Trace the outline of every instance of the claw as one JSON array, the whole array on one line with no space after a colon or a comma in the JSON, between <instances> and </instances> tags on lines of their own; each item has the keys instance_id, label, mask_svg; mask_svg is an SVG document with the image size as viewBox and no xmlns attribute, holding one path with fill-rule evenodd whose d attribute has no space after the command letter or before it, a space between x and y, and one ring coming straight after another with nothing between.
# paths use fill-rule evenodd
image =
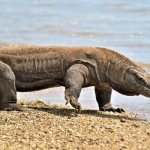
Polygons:
<instances>
[{"instance_id":1,"label":"claw","mask_svg":"<svg viewBox=\"0 0 150 150\"><path fill-rule=\"evenodd\" d=\"M101 111L108 111L106 109L102 107L103 108L98 109Z\"/></svg>"},{"instance_id":2,"label":"claw","mask_svg":"<svg viewBox=\"0 0 150 150\"><path fill-rule=\"evenodd\" d=\"M70 97L70 103L72 106L73 107L74 107L76 112L79 113L81 112L81 105L80 104L75 97L71 96Z\"/></svg>"},{"instance_id":3,"label":"claw","mask_svg":"<svg viewBox=\"0 0 150 150\"><path fill-rule=\"evenodd\" d=\"M66 103L64 104L67 105L70 101L70 97L69 96L65 96Z\"/></svg>"},{"instance_id":4,"label":"claw","mask_svg":"<svg viewBox=\"0 0 150 150\"><path fill-rule=\"evenodd\" d=\"M19 104L13 103L15 104L11 103L13 104L8 104L1 108L0 107L1 110L10 111L21 111L22 109L21 105Z\"/></svg>"},{"instance_id":5,"label":"claw","mask_svg":"<svg viewBox=\"0 0 150 150\"><path fill-rule=\"evenodd\" d=\"M117 108L116 111L120 113L125 112L125 110L121 108Z\"/></svg>"},{"instance_id":6,"label":"claw","mask_svg":"<svg viewBox=\"0 0 150 150\"><path fill-rule=\"evenodd\" d=\"M76 109L75 107L75 111L78 113L81 113L81 105L79 103Z\"/></svg>"},{"instance_id":7,"label":"claw","mask_svg":"<svg viewBox=\"0 0 150 150\"><path fill-rule=\"evenodd\" d=\"M77 99L73 96L69 95L65 95L66 103L65 102L66 106L69 102L71 105L71 106L75 108L75 112L78 113L82 112L81 111L81 106Z\"/></svg>"},{"instance_id":8,"label":"claw","mask_svg":"<svg viewBox=\"0 0 150 150\"><path fill-rule=\"evenodd\" d=\"M110 111L108 112L112 111L110 112L116 112L120 113L125 112L124 109L120 108L115 108L117 109L113 108L109 108L107 109L103 107L98 110L103 111Z\"/></svg>"},{"instance_id":9,"label":"claw","mask_svg":"<svg viewBox=\"0 0 150 150\"><path fill-rule=\"evenodd\" d=\"M64 104L67 105L68 105L69 102L68 101Z\"/></svg>"}]
</instances>

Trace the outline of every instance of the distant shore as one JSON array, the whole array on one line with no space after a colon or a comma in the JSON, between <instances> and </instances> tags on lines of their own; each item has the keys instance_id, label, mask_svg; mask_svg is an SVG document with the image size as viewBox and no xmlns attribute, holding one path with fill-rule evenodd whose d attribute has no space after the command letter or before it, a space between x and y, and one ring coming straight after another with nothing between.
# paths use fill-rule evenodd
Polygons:
<instances>
[{"instance_id":1,"label":"distant shore","mask_svg":"<svg viewBox=\"0 0 150 150\"><path fill-rule=\"evenodd\" d=\"M27 150L42 149L47 150L51 149L74 150L84 150L82 149L91 150L95 150L99 149L106 150L111 149L120 150L138 150L140 149L145 150L149 150L150 145L149 141L150 137L150 123L140 120L138 115L134 114L126 113L118 114L120 113L104 112L99 112L95 110L83 110L81 114L75 115L73 109L69 107L62 107L55 105L51 106L39 101L29 102L19 102L22 107L22 111L0 111L0 150L8 149L6 150L19 149Z\"/></svg>"}]
</instances>

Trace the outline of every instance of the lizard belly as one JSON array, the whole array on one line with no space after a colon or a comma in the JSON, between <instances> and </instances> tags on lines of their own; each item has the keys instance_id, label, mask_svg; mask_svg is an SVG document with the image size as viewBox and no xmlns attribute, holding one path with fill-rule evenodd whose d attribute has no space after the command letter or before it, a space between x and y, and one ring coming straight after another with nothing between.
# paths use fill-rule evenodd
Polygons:
<instances>
[{"instance_id":1,"label":"lizard belly","mask_svg":"<svg viewBox=\"0 0 150 150\"><path fill-rule=\"evenodd\" d=\"M21 92L30 91L34 91L48 88L53 87L59 86L61 85L65 85L63 84L64 82L63 77L61 73L49 74L37 73L39 74L22 74L16 75L16 87L17 91L23 91Z\"/></svg>"}]
</instances>

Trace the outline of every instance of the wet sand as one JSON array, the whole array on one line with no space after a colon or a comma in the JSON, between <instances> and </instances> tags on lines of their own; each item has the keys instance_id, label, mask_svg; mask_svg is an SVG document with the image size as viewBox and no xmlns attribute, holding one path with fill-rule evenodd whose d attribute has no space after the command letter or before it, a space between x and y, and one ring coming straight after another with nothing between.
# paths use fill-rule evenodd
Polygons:
<instances>
[{"instance_id":1,"label":"wet sand","mask_svg":"<svg viewBox=\"0 0 150 150\"><path fill-rule=\"evenodd\" d=\"M0 150L20 150L18 149L27 150L44 150L55 150L59 149L64 150L91 150L91 149L95 150L99 149L106 150L110 149L121 150L138 150L140 149L145 150L149 150L150 144L150 124L147 122L139 119L140 116L136 114L126 113L118 114L120 113L104 112L99 112L95 110L83 110L81 114L75 115L73 110L70 106L62 107L55 105L48 105L43 103L39 101L33 102L22 102L21 100L20 104L22 105L22 111L0 111Z\"/></svg>"}]
</instances>

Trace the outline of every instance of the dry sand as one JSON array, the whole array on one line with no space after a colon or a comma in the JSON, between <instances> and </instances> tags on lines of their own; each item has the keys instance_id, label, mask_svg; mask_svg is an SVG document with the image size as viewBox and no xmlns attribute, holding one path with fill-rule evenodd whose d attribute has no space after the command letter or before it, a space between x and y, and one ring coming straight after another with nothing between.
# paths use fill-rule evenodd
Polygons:
<instances>
[{"instance_id":1,"label":"dry sand","mask_svg":"<svg viewBox=\"0 0 150 150\"><path fill-rule=\"evenodd\" d=\"M75 116L73 112L75 112L70 107L50 106L38 101L36 102L20 102L23 108L23 111L0 111L0 150L64 150L126 150L146 150L150 150L150 123L139 119L137 119L138 115L135 114L123 113L122 114L109 112L100 112L93 110L83 110L82 113Z\"/></svg>"}]
</instances>

